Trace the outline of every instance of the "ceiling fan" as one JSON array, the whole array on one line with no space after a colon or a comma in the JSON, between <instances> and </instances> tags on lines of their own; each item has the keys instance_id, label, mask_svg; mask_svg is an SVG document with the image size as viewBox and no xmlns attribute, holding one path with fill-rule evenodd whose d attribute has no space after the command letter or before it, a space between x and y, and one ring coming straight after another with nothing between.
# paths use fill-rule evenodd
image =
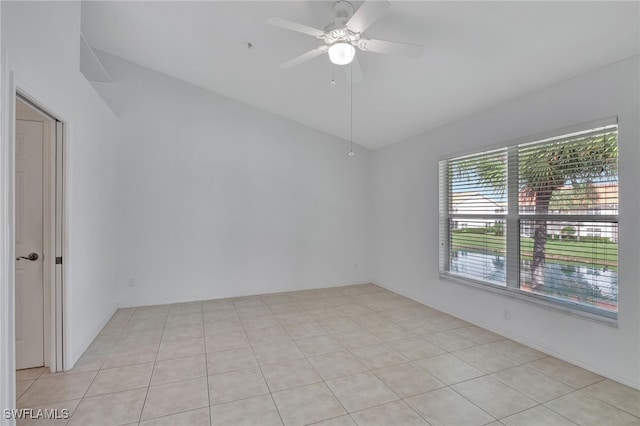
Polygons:
<instances>
[{"instance_id":1,"label":"ceiling fan","mask_svg":"<svg viewBox=\"0 0 640 426\"><path fill-rule=\"evenodd\" d=\"M322 30L282 18L272 17L265 20L268 24L309 35L324 41L324 45L309 51L281 65L280 68L287 69L293 67L311 59L327 53L331 62L337 65L346 65L353 62L352 66L354 74L354 81L357 74L361 74L355 55L356 47L362 51L389 54L397 54L410 57L418 57L423 51L423 45L364 38L361 34L372 24L391 6L387 0L367 0L354 14L354 6L347 0L338 0L334 5L335 19Z\"/></svg>"}]
</instances>

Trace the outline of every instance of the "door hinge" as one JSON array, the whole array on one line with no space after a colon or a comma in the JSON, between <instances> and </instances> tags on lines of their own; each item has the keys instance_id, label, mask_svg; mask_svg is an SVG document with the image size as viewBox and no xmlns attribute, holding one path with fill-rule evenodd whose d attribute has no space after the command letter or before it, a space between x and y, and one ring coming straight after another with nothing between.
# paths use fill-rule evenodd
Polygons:
<instances>
[{"instance_id":1,"label":"door hinge","mask_svg":"<svg viewBox=\"0 0 640 426\"><path fill-rule=\"evenodd\" d=\"M62 257L56 257L55 265L56 263L56 265L61 264L62 264Z\"/></svg>"}]
</instances>

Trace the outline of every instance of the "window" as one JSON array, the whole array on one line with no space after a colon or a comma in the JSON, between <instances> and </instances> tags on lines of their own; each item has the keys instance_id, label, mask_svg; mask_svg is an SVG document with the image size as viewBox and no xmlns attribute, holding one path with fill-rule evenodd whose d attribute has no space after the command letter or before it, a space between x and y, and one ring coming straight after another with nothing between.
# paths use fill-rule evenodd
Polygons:
<instances>
[{"instance_id":1,"label":"window","mask_svg":"<svg viewBox=\"0 0 640 426\"><path fill-rule=\"evenodd\" d=\"M609 123L600 127L528 143L440 161L440 271L442 275L504 291L563 307L611 318L616 318L618 302L618 225L617 124Z\"/></svg>"}]
</instances>

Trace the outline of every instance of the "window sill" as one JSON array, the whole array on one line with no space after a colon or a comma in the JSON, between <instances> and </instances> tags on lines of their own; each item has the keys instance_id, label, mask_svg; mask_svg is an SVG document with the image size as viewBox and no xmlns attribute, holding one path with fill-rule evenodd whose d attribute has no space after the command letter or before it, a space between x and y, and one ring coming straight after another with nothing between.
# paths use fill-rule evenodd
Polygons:
<instances>
[{"instance_id":1,"label":"window sill","mask_svg":"<svg viewBox=\"0 0 640 426\"><path fill-rule=\"evenodd\" d=\"M593 321L611 327L618 328L617 313L604 313L574 303L556 300L543 296L531 293L527 293L517 289L487 283L442 272L439 273L440 279L475 288L485 291L525 302L568 315Z\"/></svg>"}]
</instances>

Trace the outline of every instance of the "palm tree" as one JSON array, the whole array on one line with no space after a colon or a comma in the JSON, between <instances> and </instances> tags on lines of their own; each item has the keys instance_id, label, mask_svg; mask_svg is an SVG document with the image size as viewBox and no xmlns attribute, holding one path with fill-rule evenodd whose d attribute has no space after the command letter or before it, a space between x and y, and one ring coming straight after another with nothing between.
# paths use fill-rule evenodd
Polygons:
<instances>
[{"instance_id":1,"label":"palm tree","mask_svg":"<svg viewBox=\"0 0 640 426\"><path fill-rule=\"evenodd\" d=\"M594 182L602 181L608 176L617 176L617 131L613 130L596 136L591 135L540 145L532 149L522 148L518 155L518 168L519 198L533 203L535 215L547 215L554 192L563 186L568 185L581 188L588 187ZM482 157L470 159L456 163L454 172L461 176L475 176L483 184L494 189L497 193L504 193L507 181L507 154L500 156ZM535 289L544 285L544 270L547 235L547 220L539 219L534 223L534 240L531 273L531 286Z\"/></svg>"}]
</instances>

